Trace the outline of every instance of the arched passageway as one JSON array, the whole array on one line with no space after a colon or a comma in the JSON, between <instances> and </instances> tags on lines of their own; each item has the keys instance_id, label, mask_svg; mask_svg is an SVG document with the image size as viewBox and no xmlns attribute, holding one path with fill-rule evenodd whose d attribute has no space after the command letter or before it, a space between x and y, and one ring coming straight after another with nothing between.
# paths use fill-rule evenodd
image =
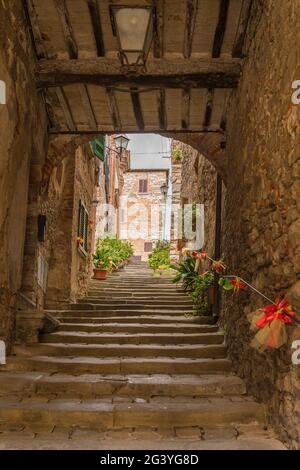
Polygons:
<instances>
[{"instance_id":1,"label":"arched passageway","mask_svg":"<svg viewBox=\"0 0 300 470\"><path fill-rule=\"evenodd\" d=\"M172 135L196 149L210 161L226 182L227 191L224 203L222 249L227 264L235 271L247 278L272 298L284 290L296 306L300 305L299 282L299 144L300 107L291 103L292 85L299 77L299 2L287 0L274 7L275 0L188 2L161 1L153 2L157 7L155 38L145 73L126 74L119 66L117 44L110 25L108 1L101 2L99 14L96 1L25 1L25 11L22 5L5 0L1 3L0 11L6 25L6 32L0 31L0 79L6 82L7 102L0 107L1 165L1 231L0 258L1 280L1 335L11 346L17 310L33 307L19 294L22 285L23 257L26 223L35 212L35 194L33 189L31 213L27 210L28 184L37 185L42 191L61 164L62 157L75 153L78 145L101 133L124 132L157 132L168 136ZM299 447L299 418L298 405L299 369L291 363L291 346L294 339L298 339L299 329L293 329L284 348L278 352L259 354L249 347L250 337L246 314L261 306L256 298L248 296L224 302L221 319L226 328L230 353L236 371L247 380L250 392L268 404L269 417L286 441L293 447Z\"/></svg>"}]
</instances>

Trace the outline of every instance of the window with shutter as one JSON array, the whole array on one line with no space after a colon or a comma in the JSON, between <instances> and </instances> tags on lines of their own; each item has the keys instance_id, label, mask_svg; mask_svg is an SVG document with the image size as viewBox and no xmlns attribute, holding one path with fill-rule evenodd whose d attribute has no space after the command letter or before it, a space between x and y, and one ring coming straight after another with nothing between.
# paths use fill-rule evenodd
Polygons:
<instances>
[{"instance_id":1,"label":"window with shutter","mask_svg":"<svg viewBox=\"0 0 300 470\"><path fill-rule=\"evenodd\" d=\"M146 179L142 179L140 180L139 181L139 193L147 193L148 191L148 180Z\"/></svg>"},{"instance_id":2,"label":"window with shutter","mask_svg":"<svg viewBox=\"0 0 300 470\"><path fill-rule=\"evenodd\" d=\"M105 151L105 136L100 136L97 138L90 142L94 155L101 160L104 161Z\"/></svg>"},{"instance_id":3,"label":"window with shutter","mask_svg":"<svg viewBox=\"0 0 300 470\"><path fill-rule=\"evenodd\" d=\"M86 254L88 250L88 233L89 219L89 215L84 205L80 199L79 203L78 224L78 230L77 235L78 245Z\"/></svg>"}]
</instances>

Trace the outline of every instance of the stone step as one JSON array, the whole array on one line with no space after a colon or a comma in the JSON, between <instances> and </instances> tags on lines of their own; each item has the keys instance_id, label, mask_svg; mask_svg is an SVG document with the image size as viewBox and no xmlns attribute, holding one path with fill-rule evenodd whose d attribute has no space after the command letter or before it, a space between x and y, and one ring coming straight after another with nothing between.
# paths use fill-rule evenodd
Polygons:
<instances>
[{"instance_id":1,"label":"stone step","mask_svg":"<svg viewBox=\"0 0 300 470\"><path fill-rule=\"evenodd\" d=\"M90 310L86 309L59 310L53 311L47 310L54 316L64 317L73 316L84 316L88 318L90 316L103 318L116 316L120 316L124 317L129 316L135 316L139 315L144 316L167 316L175 318L175 322L177 317L181 317L186 315L190 317L196 318L198 316L192 315L192 311L173 310L167 309L164 310L160 309L135 310L130 307L126 309L114 309L108 310L94 309ZM212 318L207 316L206 318Z\"/></svg>"},{"instance_id":2,"label":"stone step","mask_svg":"<svg viewBox=\"0 0 300 470\"><path fill-rule=\"evenodd\" d=\"M46 373L32 372L1 372L0 377L0 395L15 395L21 393L26 396L38 395L47 396L79 397L83 398L98 397L114 397L117 393L118 397L128 397L132 398L141 397L168 396L172 397L181 396L189 397L222 396L228 395L239 396L246 393L244 382L240 379L232 375L173 375L113 375L87 374L78 376L59 374L50 375Z\"/></svg>"},{"instance_id":3,"label":"stone step","mask_svg":"<svg viewBox=\"0 0 300 470\"><path fill-rule=\"evenodd\" d=\"M191 299L187 298L184 300L178 300L174 299L173 301L169 300L145 299L146 300L140 299L128 298L104 300L100 298L85 298L83 299L79 299L75 305L78 306L75 308L81 308L82 305L97 304L97 308L101 309L114 308L118 308L122 309L130 306L130 307L143 309L144 308L148 308L152 306L156 306L159 308L164 307L168 307L172 308L175 304L177 308L193 308L193 303Z\"/></svg>"},{"instance_id":4,"label":"stone step","mask_svg":"<svg viewBox=\"0 0 300 470\"><path fill-rule=\"evenodd\" d=\"M219 331L218 325L198 325L194 323L190 324L178 324L174 323L162 324L143 324L135 323L131 324L113 323L104 324L94 323L61 323L58 331L75 332L75 331L82 332L90 332L119 334L149 334L147 335L156 334L154 335L163 334L191 334L214 333Z\"/></svg>"},{"instance_id":5,"label":"stone step","mask_svg":"<svg viewBox=\"0 0 300 470\"><path fill-rule=\"evenodd\" d=\"M144 344L139 345L133 344L120 344L116 343L104 344L94 344L91 342L87 344L75 343L42 343L35 345L26 347L26 354L54 356L64 356L73 357L78 356L102 358L111 357L129 357L146 358L150 357L187 358L226 358L226 347L222 344L207 344L201 345L197 344L187 345L176 345ZM15 346L15 352L21 354L25 350L21 347Z\"/></svg>"},{"instance_id":6,"label":"stone step","mask_svg":"<svg viewBox=\"0 0 300 470\"><path fill-rule=\"evenodd\" d=\"M83 299L79 299L78 303L82 302L93 303L97 300L96 304L97 303L108 302L120 302L120 300L127 302L140 302L157 301L169 302L173 304L177 302L182 303L188 302L191 303L191 299L187 296L179 293L169 294L152 294L124 293L113 294L111 293L99 293L94 295L90 295Z\"/></svg>"},{"instance_id":7,"label":"stone step","mask_svg":"<svg viewBox=\"0 0 300 470\"><path fill-rule=\"evenodd\" d=\"M133 303L126 302L112 303L89 303L81 302L83 303L70 304L71 310L103 310L105 311L124 310L128 309L133 310L138 310L143 311L143 309L148 310L146 311L152 310L158 312L171 309L174 307L184 313L193 312L193 303L187 303L186 304L180 303L167 303L163 305L147 303L147 304L131 302Z\"/></svg>"},{"instance_id":8,"label":"stone step","mask_svg":"<svg viewBox=\"0 0 300 470\"><path fill-rule=\"evenodd\" d=\"M211 333L205 333L201 334L197 333L172 333L168 332L163 334L159 333L137 333L133 334L116 332L117 333L103 333L95 332L91 333L80 331L59 331L54 333L41 336L41 343L65 343L104 344L109 343L120 344L134 344L138 345L145 344L172 344L176 345L183 344L222 344L224 341L224 336L221 332Z\"/></svg>"},{"instance_id":9,"label":"stone step","mask_svg":"<svg viewBox=\"0 0 300 470\"><path fill-rule=\"evenodd\" d=\"M88 373L89 374L166 374L170 375L177 374L182 374L186 375L195 374L201 375L202 374L229 373L231 370L231 362L227 358L223 359L213 359L209 358L201 359L177 358L164 357L162 358L155 357L139 358L114 358L80 357L32 356L34 357L9 357L7 361L7 365L2 367L4 371L22 370L55 373L63 373L76 375Z\"/></svg>"},{"instance_id":10,"label":"stone step","mask_svg":"<svg viewBox=\"0 0 300 470\"><path fill-rule=\"evenodd\" d=\"M63 322L78 323L111 324L111 323L118 324L140 323L141 324L172 324L177 323L187 325L185 324L206 325L213 324L213 319L210 317L195 317L192 319L187 316L171 316L163 315L131 316L109 316L105 317L100 315L86 316L78 315L80 316L75 316L75 310L74 312L74 316L65 315L61 316L57 315L57 319Z\"/></svg>"},{"instance_id":11,"label":"stone step","mask_svg":"<svg viewBox=\"0 0 300 470\"><path fill-rule=\"evenodd\" d=\"M72 426L85 427L92 429L139 428L147 426L163 428L171 428L175 426L222 426L245 423L257 424L265 422L265 416L264 407L251 401L233 402L228 398L199 398L187 403L171 400L154 400L147 403L106 403L101 400L88 400L66 399L54 399L47 403L32 402L25 399L20 403L14 403L0 400L0 420L9 422L13 424L21 424L34 431L42 425L64 427Z\"/></svg>"},{"instance_id":12,"label":"stone step","mask_svg":"<svg viewBox=\"0 0 300 470\"><path fill-rule=\"evenodd\" d=\"M143 293L143 292L147 293L151 292L168 293L168 292L173 293L180 293L182 294L186 292L182 287L176 284L167 285L167 284L160 285L160 284L153 286L149 286L145 284L140 287L136 289L129 287L124 286L122 282L117 286L107 285L102 285L102 284L97 287L89 287L87 292L94 294L105 292L112 292L116 293L121 292L132 292Z\"/></svg>"}]
</instances>

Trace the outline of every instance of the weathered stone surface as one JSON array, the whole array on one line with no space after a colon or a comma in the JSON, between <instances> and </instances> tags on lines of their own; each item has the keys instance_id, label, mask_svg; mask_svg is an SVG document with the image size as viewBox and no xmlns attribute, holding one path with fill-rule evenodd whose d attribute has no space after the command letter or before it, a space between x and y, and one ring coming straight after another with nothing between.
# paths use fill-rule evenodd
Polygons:
<instances>
[{"instance_id":1,"label":"weathered stone surface","mask_svg":"<svg viewBox=\"0 0 300 470\"><path fill-rule=\"evenodd\" d=\"M0 29L0 79L6 83L6 104L0 105L0 139L1 143L0 158L0 268L1 275L0 296L0 338L6 340L8 351L13 338L14 306L17 292L21 285L24 241L25 233L27 205L27 197L30 161L42 162L45 156L47 145L46 127L47 129L46 116L42 96L37 94L34 78L34 56L29 32L26 27L22 3L5 0L0 3L1 24Z\"/></svg>"},{"instance_id":2,"label":"weathered stone surface","mask_svg":"<svg viewBox=\"0 0 300 470\"><path fill-rule=\"evenodd\" d=\"M233 94L227 128L228 134L228 170L226 208L224 227L223 249L226 262L231 272L242 275L272 299L284 291L290 289L291 299L299 309L298 283L299 277L299 245L300 189L299 181L300 169L300 140L299 136L300 106L291 107L292 82L300 77L299 58L299 33L298 20L300 12L300 3L289 0L277 4L275 0L254 1L246 45L245 58L242 77L238 90ZM300 339L299 328L295 338L292 327L287 345L277 351L270 351L260 354L250 347L251 336L246 314L264 305L265 301L254 294L244 293L239 299L229 296L224 297L223 322L226 326L230 353L238 374L246 378L249 390L258 398L265 401L269 408L269 418L284 439L299 449L300 437L299 391L300 368L291 364L292 351L291 346L292 339Z\"/></svg>"}]
</instances>

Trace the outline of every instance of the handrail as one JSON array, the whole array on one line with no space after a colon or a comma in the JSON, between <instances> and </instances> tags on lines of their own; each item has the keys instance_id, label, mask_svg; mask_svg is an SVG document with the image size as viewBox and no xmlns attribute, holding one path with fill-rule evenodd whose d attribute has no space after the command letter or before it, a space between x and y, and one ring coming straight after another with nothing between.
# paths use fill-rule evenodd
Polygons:
<instances>
[{"instance_id":1,"label":"handrail","mask_svg":"<svg viewBox=\"0 0 300 470\"><path fill-rule=\"evenodd\" d=\"M247 281L241 277L236 275L225 275L225 274L221 277L230 279L234 278L238 278L252 290L260 296L269 302L274 305L276 305L276 302L275 302L269 298L255 287ZM300 325L300 319L297 318L293 316L287 312L284 312L284 314L295 322ZM206 254L206 258L210 260L212 263L216 262L217 261L211 258ZM300 315L300 311L295 309L294 309L296 313Z\"/></svg>"}]
</instances>

